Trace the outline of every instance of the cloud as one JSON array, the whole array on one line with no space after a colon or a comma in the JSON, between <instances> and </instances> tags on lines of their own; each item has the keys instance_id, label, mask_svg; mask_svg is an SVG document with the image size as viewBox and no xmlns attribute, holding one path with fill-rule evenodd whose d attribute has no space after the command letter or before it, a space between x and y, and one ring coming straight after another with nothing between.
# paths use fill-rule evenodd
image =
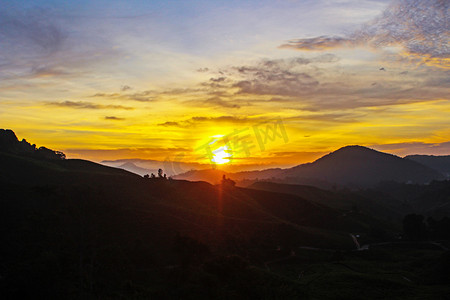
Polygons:
<instances>
[{"instance_id":1,"label":"cloud","mask_svg":"<svg viewBox=\"0 0 450 300\"><path fill-rule=\"evenodd\" d=\"M240 77L242 80L235 80L231 87L237 88L239 94L267 95L290 96L297 96L312 92L319 84L318 80L306 72L304 66L315 63L329 63L338 61L336 56L330 54L326 54L312 59L301 58L301 57L286 59L276 59L272 60L266 59L259 61L256 65L233 67L232 70L236 73L234 77Z\"/></svg>"},{"instance_id":2,"label":"cloud","mask_svg":"<svg viewBox=\"0 0 450 300\"><path fill-rule=\"evenodd\" d=\"M183 95L193 95L197 93L204 93L208 91L204 89L192 88L172 88L174 89L158 90L160 91L154 90L146 90L133 93L106 93L102 92L96 93L88 97L97 98L101 98L121 100L128 100L142 102L148 102L155 101L162 95L174 96ZM126 89L121 92L125 92L130 89Z\"/></svg>"},{"instance_id":3,"label":"cloud","mask_svg":"<svg viewBox=\"0 0 450 300\"><path fill-rule=\"evenodd\" d=\"M231 116L208 117L207 117L198 116L190 118L192 121L201 122L207 121L218 122L225 122L242 123L247 122L250 120L248 118Z\"/></svg>"},{"instance_id":4,"label":"cloud","mask_svg":"<svg viewBox=\"0 0 450 300\"><path fill-rule=\"evenodd\" d=\"M265 119L257 118L242 117L228 116L224 115L224 116L215 117L195 116L185 120L179 121L169 121L162 123L156 125L161 126L170 126L183 128L187 128L200 123L210 122L215 123L232 123L234 124L239 123L260 122Z\"/></svg>"},{"instance_id":5,"label":"cloud","mask_svg":"<svg viewBox=\"0 0 450 300\"><path fill-rule=\"evenodd\" d=\"M347 46L354 46L356 43L356 41L349 38L342 37L336 36L320 36L318 37L302 39L296 39L288 41L288 44L284 44L278 47L281 48L288 48L300 50L313 50L311 51L320 50L326 50L338 47Z\"/></svg>"},{"instance_id":6,"label":"cloud","mask_svg":"<svg viewBox=\"0 0 450 300\"><path fill-rule=\"evenodd\" d=\"M273 70L282 69L287 70L296 68L307 65L321 63L333 63L339 61L339 58L335 55L330 53L326 53L312 58L296 57L281 59L261 59L256 65L246 66L242 66L232 67L236 70L241 74L246 74L251 73L258 72L262 70Z\"/></svg>"},{"instance_id":7,"label":"cloud","mask_svg":"<svg viewBox=\"0 0 450 300\"><path fill-rule=\"evenodd\" d=\"M381 48L389 46L402 46L406 54L415 56L425 62L429 62L439 66L449 67L450 52L449 48L450 34L450 23L448 20L450 2L445 0L431 0L427 1L413 0L397 0L392 3L379 17L368 23L362 25L360 29L352 33L345 36L321 36L317 37L292 40L287 43L279 47L300 50L310 50L319 51L341 47L346 47L369 46L373 48Z\"/></svg>"},{"instance_id":8,"label":"cloud","mask_svg":"<svg viewBox=\"0 0 450 300\"><path fill-rule=\"evenodd\" d=\"M378 144L369 146L377 150L382 151L386 151L397 154L402 156L415 154L450 155L450 141L445 142L437 143L412 142L397 143L385 144Z\"/></svg>"},{"instance_id":9,"label":"cloud","mask_svg":"<svg viewBox=\"0 0 450 300\"><path fill-rule=\"evenodd\" d=\"M285 108L315 112L321 109L342 109L394 105L443 99L448 92L448 85L449 71L442 68L438 69L420 68L401 72L403 76L386 76L387 73L400 73L395 67L387 69L380 66L346 67L335 63L339 61L338 56L331 54L324 54L311 58L297 57L282 59L261 59L250 64L225 68L216 73L220 75L212 79L225 78L219 84L210 80L204 81L200 85L206 89L203 96L214 95L210 98L189 101L197 105L227 107L233 107L237 108L246 105L255 105L263 103L268 105L280 103Z\"/></svg>"},{"instance_id":10,"label":"cloud","mask_svg":"<svg viewBox=\"0 0 450 300\"><path fill-rule=\"evenodd\" d=\"M55 78L65 78L69 77L73 78L81 74L78 71L65 69L60 67L45 63L43 64L38 63L33 66L29 67L28 65L25 72L19 71L20 72L8 70L9 65L7 63L5 69L1 69L0 65L0 79L5 81L10 80L15 80L18 87L23 84L27 80L31 79L48 78L52 77ZM21 84L17 83L18 81L22 81Z\"/></svg>"},{"instance_id":11,"label":"cloud","mask_svg":"<svg viewBox=\"0 0 450 300\"><path fill-rule=\"evenodd\" d=\"M131 89L133 88L127 85L123 85L122 87L121 85L121 91L126 91Z\"/></svg>"},{"instance_id":12,"label":"cloud","mask_svg":"<svg viewBox=\"0 0 450 300\"><path fill-rule=\"evenodd\" d=\"M210 78L210 81L215 82L222 82L226 80L226 77L219 77L217 78Z\"/></svg>"},{"instance_id":13,"label":"cloud","mask_svg":"<svg viewBox=\"0 0 450 300\"><path fill-rule=\"evenodd\" d=\"M28 5L11 1L7 4L2 2L0 12L0 81L9 80L19 82L28 80L36 85L41 83L32 80L52 77L52 84L61 84L56 81L62 77L71 76L78 80L88 78L90 74L98 72L108 60L118 61L118 57L123 57L123 49L113 46L107 35L100 34L95 25L90 26L89 30L84 30L89 22L95 22L95 18L89 16L66 14L56 5L44 4ZM63 77L63 84L67 83Z\"/></svg>"},{"instance_id":14,"label":"cloud","mask_svg":"<svg viewBox=\"0 0 450 300\"><path fill-rule=\"evenodd\" d=\"M212 107L211 106L227 108L239 109L242 105L240 101L229 98L233 95L226 90L230 88L229 82L225 84L226 78L224 77L219 77L199 84L202 88L177 88L157 91L155 90L149 90L130 94L126 93L97 93L89 97L95 98L101 98L117 100L129 100L143 102L157 101L159 99L163 96L173 97L173 99L182 99L181 102L188 105ZM219 85L215 82L225 83Z\"/></svg>"},{"instance_id":15,"label":"cloud","mask_svg":"<svg viewBox=\"0 0 450 300\"><path fill-rule=\"evenodd\" d=\"M126 106L118 105L101 105L90 102L78 101L64 101L60 102L46 102L45 104L53 106L61 107L65 107L79 109L115 109L132 110L135 108Z\"/></svg>"},{"instance_id":16,"label":"cloud","mask_svg":"<svg viewBox=\"0 0 450 300\"><path fill-rule=\"evenodd\" d=\"M204 101L204 103L209 105L212 104L216 106L219 106L227 108L240 108L241 106L231 101L228 101L224 100L220 97L213 97Z\"/></svg>"},{"instance_id":17,"label":"cloud","mask_svg":"<svg viewBox=\"0 0 450 300\"><path fill-rule=\"evenodd\" d=\"M91 159L97 161L101 161L111 159L138 158L139 157L149 157L163 161L166 158L171 156L175 153L189 153L193 150L191 149L180 147L155 147L143 148L137 147L135 148L104 149L78 149L74 148L68 149L63 149L64 153L69 157L74 158L78 158ZM168 139L167 138L160 141L167 143ZM158 141L155 138L153 141L154 142Z\"/></svg>"},{"instance_id":18,"label":"cloud","mask_svg":"<svg viewBox=\"0 0 450 300\"><path fill-rule=\"evenodd\" d=\"M303 121L315 121L323 123L323 122L342 123L352 123L357 122L357 118L361 117L363 115L351 112L347 112L345 113L321 113L305 114L292 117L283 118L283 120L288 121L302 122Z\"/></svg>"},{"instance_id":19,"label":"cloud","mask_svg":"<svg viewBox=\"0 0 450 300\"><path fill-rule=\"evenodd\" d=\"M239 93L245 94L264 95L294 96L299 96L303 94L308 93L315 89L320 84L317 80L311 76L305 73L293 73L286 70L271 74L265 74L269 76L266 76L260 72L257 76L248 80L243 80L235 83L233 86L239 89Z\"/></svg>"},{"instance_id":20,"label":"cloud","mask_svg":"<svg viewBox=\"0 0 450 300\"><path fill-rule=\"evenodd\" d=\"M221 76L212 78L207 82L200 84L217 92L229 91L231 89L237 90L236 95L242 94L251 95L294 96L294 97L311 93L315 90L319 83L314 74L320 64L328 64L337 62L339 59L336 55L330 54L325 54L310 58L298 57L280 59L262 59L252 64L240 66L233 66L222 70L218 72ZM234 103L230 106L229 101L223 102L224 95L216 95L219 96L208 100L213 103L226 107L240 107L240 103ZM224 97L230 97L229 94Z\"/></svg>"},{"instance_id":21,"label":"cloud","mask_svg":"<svg viewBox=\"0 0 450 300\"><path fill-rule=\"evenodd\" d=\"M450 87L450 72L446 72L444 75L444 76L437 77L433 76L429 78L425 81L425 85L432 87Z\"/></svg>"},{"instance_id":22,"label":"cloud","mask_svg":"<svg viewBox=\"0 0 450 300\"><path fill-rule=\"evenodd\" d=\"M125 120L125 118L118 117L114 116L105 116L104 119L107 120L111 120L118 121Z\"/></svg>"},{"instance_id":23,"label":"cloud","mask_svg":"<svg viewBox=\"0 0 450 300\"><path fill-rule=\"evenodd\" d=\"M54 53L60 49L67 36L60 26L58 26L48 11L40 8L36 8L25 10L0 10L0 38L2 41L2 48L8 51L2 51L2 54L10 53L17 55L18 52L22 54L29 51L35 51L46 54ZM11 52L12 49L16 52Z\"/></svg>"},{"instance_id":24,"label":"cloud","mask_svg":"<svg viewBox=\"0 0 450 300\"><path fill-rule=\"evenodd\" d=\"M226 108L237 109L241 108L244 104L246 106L251 105L246 101L242 101L238 99L235 99L230 95L221 94L220 92L217 93L205 91L203 95L195 97L197 99L183 101L183 103L192 106L203 107L207 107ZM216 96L215 94L220 95L222 96ZM227 86L223 88L228 88Z\"/></svg>"},{"instance_id":25,"label":"cloud","mask_svg":"<svg viewBox=\"0 0 450 300\"><path fill-rule=\"evenodd\" d=\"M153 101L155 98L154 92L152 91L142 91L144 92L140 92L126 95L122 95L121 98L124 99L132 100L140 102L146 102Z\"/></svg>"},{"instance_id":26,"label":"cloud","mask_svg":"<svg viewBox=\"0 0 450 300\"><path fill-rule=\"evenodd\" d=\"M97 97L112 98L116 98L121 96L121 94L119 93L97 93L89 97Z\"/></svg>"},{"instance_id":27,"label":"cloud","mask_svg":"<svg viewBox=\"0 0 450 300\"><path fill-rule=\"evenodd\" d=\"M161 126L170 126L179 127L183 127L180 122L166 121L168 122L161 123L156 125Z\"/></svg>"},{"instance_id":28,"label":"cloud","mask_svg":"<svg viewBox=\"0 0 450 300\"><path fill-rule=\"evenodd\" d=\"M74 75L75 74L61 69L50 67L52 66L36 66L32 68L30 76L35 78L40 77L51 77L55 76L59 77L68 76Z\"/></svg>"},{"instance_id":29,"label":"cloud","mask_svg":"<svg viewBox=\"0 0 450 300\"><path fill-rule=\"evenodd\" d=\"M97 93L89 97L100 98L114 99L123 100L129 100L141 102L147 102L154 101L157 95L158 94L154 91L148 90L146 91L138 92L130 94L118 93ZM131 89L130 87L126 86L127 88L122 87L121 91L125 91Z\"/></svg>"}]
</instances>

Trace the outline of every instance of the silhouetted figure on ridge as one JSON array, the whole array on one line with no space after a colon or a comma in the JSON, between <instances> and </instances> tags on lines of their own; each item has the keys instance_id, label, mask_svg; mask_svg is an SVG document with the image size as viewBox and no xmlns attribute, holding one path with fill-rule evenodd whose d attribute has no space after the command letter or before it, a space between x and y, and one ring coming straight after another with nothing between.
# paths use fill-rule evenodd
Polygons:
<instances>
[{"instance_id":1,"label":"silhouetted figure on ridge","mask_svg":"<svg viewBox=\"0 0 450 300\"><path fill-rule=\"evenodd\" d=\"M236 183L232 179L228 178L227 179L225 174L224 174L221 181L222 186L227 187L234 187Z\"/></svg>"}]
</instances>

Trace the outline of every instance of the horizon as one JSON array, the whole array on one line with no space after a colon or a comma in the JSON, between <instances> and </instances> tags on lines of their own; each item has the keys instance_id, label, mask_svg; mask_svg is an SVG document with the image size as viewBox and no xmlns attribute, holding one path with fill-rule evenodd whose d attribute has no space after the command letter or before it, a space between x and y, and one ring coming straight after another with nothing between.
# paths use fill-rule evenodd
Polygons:
<instances>
[{"instance_id":1,"label":"horizon","mask_svg":"<svg viewBox=\"0 0 450 300\"><path fill-rule=\"evenodd\" d=\"M101 164L118 168L122 168L123 165L130 163L136 167L151 171L153 167L155 170L162 167L164 171L168 171L170 175L178 175L192 171L207 170L213 170L222 171L228 173L235 173L251 171L261 171L271 169L286 169L305 164L314 162L321 158L344 148L355 147L360 147L386 154L390 154L402 158L415 155L422 156L430 156L439 157L450 156L449 154L438 155L418 154L410 154L403 156L369 147L354 144L352 145L346 145L325 153L310 161L308 161L290 164L235 164L232 159L222 164L219 163L215 164L214 161L207 163L200 163L196 161L170 160L164 160L145 159L137 157L110 159L91 160L83 157L74 157L66 156L66 159L83 159L92 161ZM18 141L24 140L31 144L25 137L21 138L16 135ZM123 169L136 173L132 169L124 167ZM45 145L36 145L37 148L41 147L45 147ZM15 134L14 130L10 129L0 129L3 130L10 130ZM145 165L146 163L151 165L152 167ZM57 151L56 149L50 149Z\"/></svg>"},{"instance_id":2,"label":"horizon","mask_svg":"<svg viewBox=\"0 0 450 300\"><path fill-rule=\"evenodd\" d=\"M1 127L13 130L19 139L64 152L68 158L80 158L97 162L132 158L182 162L201 165L216 164L219 169L242 170L293 166L313 161L344 146L356 144L402 157L409 155L450 155L450 127L448 121L450 110L450 55L448 51L449 29L446 23L449 4L444 1L382 0L360 1L247 1L194 1L187 3L156 1L145 3L137 1L80 1L65 4L50 0L11 2L0 0L3 9L0 13L0 107Z\"/></svg>"}]
</instances>

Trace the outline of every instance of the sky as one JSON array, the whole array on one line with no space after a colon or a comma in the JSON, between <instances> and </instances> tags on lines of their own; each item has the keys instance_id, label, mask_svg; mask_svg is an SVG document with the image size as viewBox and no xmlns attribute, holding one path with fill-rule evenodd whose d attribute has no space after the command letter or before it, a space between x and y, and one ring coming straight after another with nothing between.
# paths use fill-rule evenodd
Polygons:
<instances>
[{"instance_id":1,"label":"sky","mask_svg":"<svg viewBox=\"0 0 450 300\"><path fill-rule=\"evenodd\" d=\"M19 139L65 152L68 157L95 160L134 158L205 163L226 163L238 166L288 166L311 161L343 146L356 144L399 155L418 154L449 155L450 151L450 40L449 1L314 0L230 1L0 1L0 127L14 130Z\"/></svg>"}]
</instances>

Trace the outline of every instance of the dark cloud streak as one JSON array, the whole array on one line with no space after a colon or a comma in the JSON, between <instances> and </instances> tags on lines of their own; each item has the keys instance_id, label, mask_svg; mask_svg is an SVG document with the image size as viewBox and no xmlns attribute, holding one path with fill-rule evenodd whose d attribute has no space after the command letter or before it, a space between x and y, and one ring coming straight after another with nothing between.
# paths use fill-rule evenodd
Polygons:
<instances>
[{"instance_id":1,"label":"dark cloud streak","mask_svg":"<svg viewBox=\"0 0 450 300\"><path fill-rule=\"evenodd\" d=\"M105 116L104 119L106 120L121 121L126 119L124 118L113 116Z\"/></svg>"},{"instance_id":2,"label":"dark cloud streak","mask_svg":"<svg viewBox=\"0 0 450 300\"><path fill-rule=\"evenodd\" d=\"M240 123L259 122L264 119L260 119L244 117L228 116L224 115L224 116L215 117L195 116L185 120L179 121L169 121L162 123L156 125L161 126L165 126L169 127L170 126L184 128L188 128L200 123L210 122L217 123Z\"/></svg>"},{"instance_id":3,"label":"dark cloud streak","mask_svg":"<svg viewBox=\"0 0 450 300\"><path fill-rule=\"evenodd\" d=\"M64 107L78 109L115 109L132 110L135 108L126 106L118 105L104 105L96 104L91 102L77 101L63 101L61 102L47 102L44 104L48 105L60 107Z\"/></svg>"}]
</instances>

